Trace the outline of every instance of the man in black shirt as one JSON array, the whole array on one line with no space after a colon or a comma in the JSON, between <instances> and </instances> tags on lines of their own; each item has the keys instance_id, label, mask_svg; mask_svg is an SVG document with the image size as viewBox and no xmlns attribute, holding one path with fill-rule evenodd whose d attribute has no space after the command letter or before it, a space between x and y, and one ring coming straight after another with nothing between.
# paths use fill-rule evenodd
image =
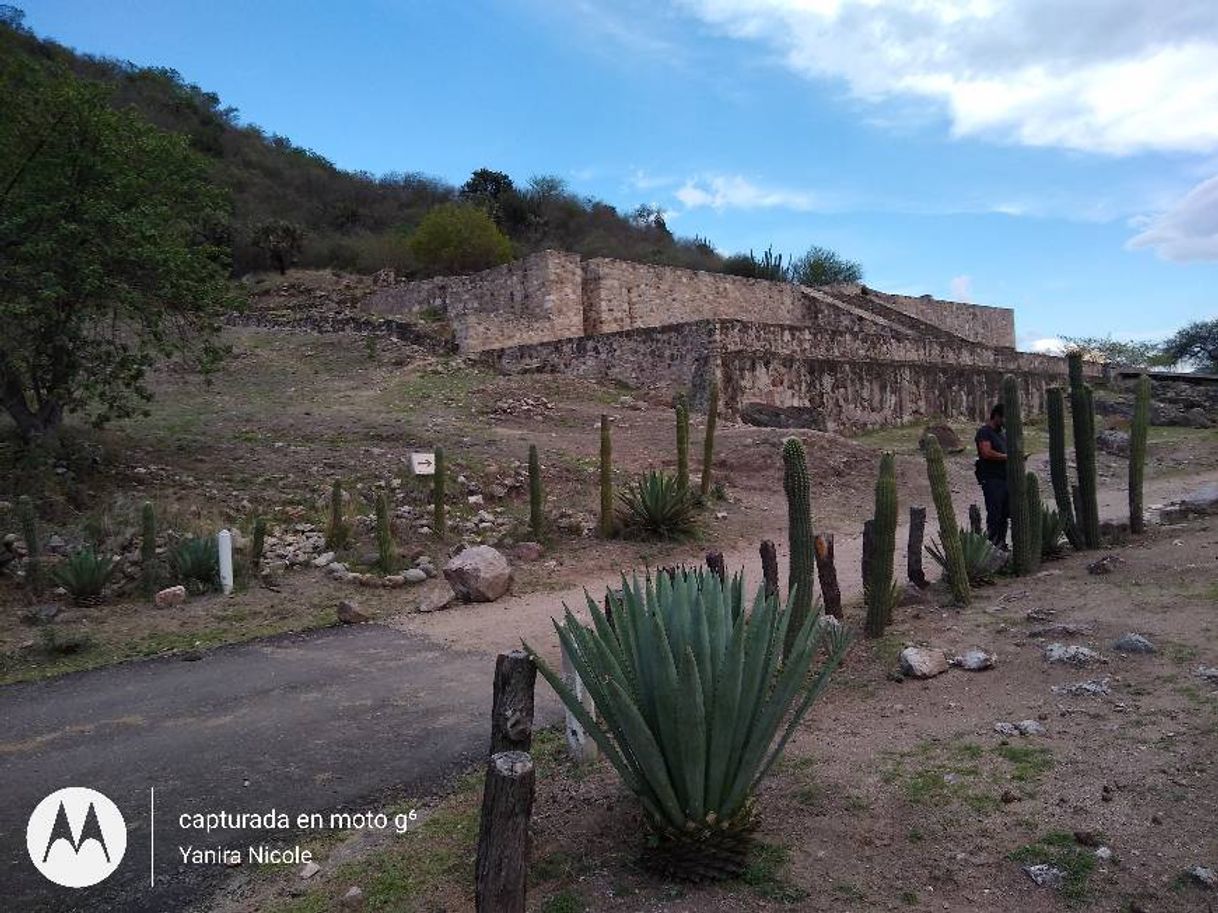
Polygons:
<instances>
[{"instance_id":1,"label":"man in black shirt","mask_svg":"<svg viewBox=\"0 0 1218 913\"><path fill-rule=\"evenodd\" d=\"M978 429L975 439L978 456L975 468L976 477L982 488L986 509L988 538L997 546L1005 548L1005 543L1009 518L1009 501L1006 472L1006 442L1004 430L1004 406L999 402L992 409L988 421Z\"/></svg>"}]
</instances>

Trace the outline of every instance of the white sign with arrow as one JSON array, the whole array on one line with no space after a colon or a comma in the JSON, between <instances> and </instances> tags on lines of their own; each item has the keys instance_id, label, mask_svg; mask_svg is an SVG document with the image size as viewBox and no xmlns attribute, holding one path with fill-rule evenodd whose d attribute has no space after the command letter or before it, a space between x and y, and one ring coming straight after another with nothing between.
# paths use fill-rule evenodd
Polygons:
<instances>
[{"instance_id":1,"label":"white sign with arrow","mask_svg":"<svg viewBox=\"0 0 1218 913\"><path fill-rule=\"evenodd\" d=\"M435 474L435 456L434 452L412 452L410 455L410 462L412 473L417 476L430 476Z\"/></svg>"}]
</instances>

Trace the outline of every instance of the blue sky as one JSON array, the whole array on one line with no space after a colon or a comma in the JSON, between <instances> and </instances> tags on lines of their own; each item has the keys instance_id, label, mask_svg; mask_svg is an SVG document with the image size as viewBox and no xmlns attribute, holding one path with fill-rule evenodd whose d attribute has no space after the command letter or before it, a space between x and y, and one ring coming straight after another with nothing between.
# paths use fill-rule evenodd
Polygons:
<instances>
[{"instance_id":1,"label":"blue sky","mask_svg":"<svg viewBox=\"0 0 1218 913\"><path fill-rule=\"evenodd\" d=\"M707 236L723 252L754 248L798 254L812 244L827 245L864 264L866 281L878 288L1015 307L1021 345L1061 334L1152 338L1218 312L1218 10L1213 0L1019 0L651 0L349 0L345 2L130 0L18 0L33 30L84 51L173 68L240 110L242 118L318 151L342 167L372 171L421 171L459 182L481 165L506 171L521 182L535 174L562 175L573 189L630 209L643 201L665 207L674 232Z\"/></svg>"}]
</instances>

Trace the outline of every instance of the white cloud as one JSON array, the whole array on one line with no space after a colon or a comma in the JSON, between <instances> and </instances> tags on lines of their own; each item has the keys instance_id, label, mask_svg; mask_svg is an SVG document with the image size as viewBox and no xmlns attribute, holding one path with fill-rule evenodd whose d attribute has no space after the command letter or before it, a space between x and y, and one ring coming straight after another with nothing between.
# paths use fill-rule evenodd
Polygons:
<instances>
[{"instance_id":1,"label":"white cloud","mask_svg":"<svg viewBox=\"0 0 1218 913\"><path fill-rule=\"evenodd\" d=\"M993 137L1031 146L1058 147L1113 154L1152 151L1218 151L1218 19L1213 0L1017 0L680 0L701 19L732 37L763 42L777 51L785 65L804 76L843 80L855 97L872 101L894 98L930 100L947 110L955 136Z\"/></svg>"},{"instance_id":2,"label":"white cloud","mask_svg":"<svg viewBox=\"0 0 1218 913\"><path fill-rule=\"evenodd\" d=\"M710 175L690 179L674 192L675 197L688 209L708 207L718 210L735 209L781 208L802 211L808 211L818 208L818 200L813 194L803 191L759 186L741 175Z\"/></svg>"},{"instance_id":3,"label":"white cloud","mask_svg":"<svg viewBox=\"0 0 1218 913\"><path fill-rule=\"evenodd\" d=\"M1024 347L1027 351L1043 354L1061 355L1065 352L1066 344L1060 337L1043 337L1030 340Z\"/></svg>"},{"instance_id":4,"label":"white cloud","mask_svg":"<svg viewBox=\"0 0 1218 913\"><path fill-rule=\"evenodd\" d=\"M1127 243L1132 249L1151 248L1162 258L1175 261L1218 260L1218 174L1198 184L1167 211L1155 217L1139 219L1133 224L1143 230Z\"/></svg>"},{"instance_id":5,"label":"white cloud","mask_svg":"<svg viewBox=\"0 0 1218 913\"><path fill-rule=\"evenodd\" d=\"M970 275L959 275L951 279L949 284L950 292L952 299L958 301L967 302L971 300L972 292L972 281Z\"/></svg>"}]
</instances>

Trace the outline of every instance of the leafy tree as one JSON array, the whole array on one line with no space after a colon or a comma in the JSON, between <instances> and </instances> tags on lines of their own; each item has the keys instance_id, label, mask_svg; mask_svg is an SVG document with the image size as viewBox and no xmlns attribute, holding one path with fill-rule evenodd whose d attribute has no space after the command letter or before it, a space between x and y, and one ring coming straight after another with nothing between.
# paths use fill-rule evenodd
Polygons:
<instances>
[{"instance_id":1,"label":"leafy tree","mask_svg":"<svg viewBox=\"0 0 1218 913\"><path fill-rule=\"evenodd\" d=\"M223 239L229 214L225 195L209 182L206 164L183 136L164 133L128 110L115 110L102 89L28 60L6 55L0 67L0 400L25 440L57 430L66 410L89 414L96 423L135 412L137 401L150 398L144 375L158 359L180 353L195 356L204 368L212 367L223 353L216 341L218 317L232 305Z\"/></svg>"},{"instance_id":2,"label":"leafy tree","mask_svg":"<svg viewBox=\"0 0 1218 913\"><path fill-rule=\"evenodd\" d=\"M822 286L843 283L858 283L863 277L862 267L859 263L847 260L832 250L818 246L813 246L802 256L792 261L789 268L790 282L807 286Z\"/></svg>"},{"instance_id":3,"label":"leafy tree","mask_svg":"<svg viewBox=\"0 0 1218 913\"><path fill-rule=\"evenodd\" d=\"M408 241L410 251L422 272L433 275L460 274L486 269L508 261L512 255L511 243L485 211L469 204L446 204L430 210Z\"/></svg>"},{"instance_id":4,"label":"leafy tree","mask_svg":"<svg viewBox=\"0 0 1218 913\"><path fill-rule=\"evenodd\" d=\"M1106 337L1063 337L1067 350L1082 352L1084 359L1134 367L1146 367L1171 363L1164 360L1160 344L1155 342L1140 342L1115 339L1110 335Z\"/></svg>"},{"instance_id":5,"label":"leafy tree","mask_svg":"<svg viewBox=\"0 0 1218 913\"><path fill-rule=\"evenodd\" d=\"M295 223L280 219L272 219L264 222L255 227L253 234L255 245L269 256L272 265L284 276L288 268L294 264L301 251L305 235L305 231L303 227Z\"/></svg>"},{"instance_id":6,"label":"leafy tree","mask_svg":"<svg viewBox=\"0 0 1218 913\"><path fill-rule=\"evenodd\" d=\"M1162 353L1166 363L1188 362L1193 364L1199 372L1218 373L1218 319L1194 322L1182 328L1162 344Z\"/></svg>"}]
</instances>

